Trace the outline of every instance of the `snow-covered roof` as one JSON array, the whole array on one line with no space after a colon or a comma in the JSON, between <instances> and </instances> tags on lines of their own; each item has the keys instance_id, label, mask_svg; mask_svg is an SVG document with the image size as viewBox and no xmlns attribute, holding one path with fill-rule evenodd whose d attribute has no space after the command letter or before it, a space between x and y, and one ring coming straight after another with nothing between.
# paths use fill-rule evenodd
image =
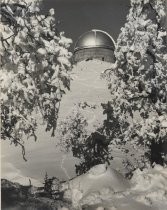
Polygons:
<instances>
[{"instance_id":1,"label":"snow-covered roof","mask_svg":"<svg viewBox=\"0 0 167 210\"><path fill-rule=\"evenodd\" d=\"M101 30L94 29L92 30L87 32L81 35L77 41L74 48L74 52L78 51L78 50L90 48L107 48L113 50L115 49L115 42L113 38L106 32Z\"/></svg>"}]
</instances>

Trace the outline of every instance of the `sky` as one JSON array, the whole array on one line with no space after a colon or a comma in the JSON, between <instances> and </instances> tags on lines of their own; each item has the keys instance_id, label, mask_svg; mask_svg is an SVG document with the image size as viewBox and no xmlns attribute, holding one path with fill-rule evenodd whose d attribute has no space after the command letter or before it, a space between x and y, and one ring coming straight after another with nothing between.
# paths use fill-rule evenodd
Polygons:
<instances>
[{"instance_id":1,"label":"sky","mask_svg":"<svg viewBox=\"0 0 167 210\"><path fill-rule=\"evenodd\" d=\"M42 6L43 12L47 12L50 8L54 8L56 12L56 21L60 20L59 29L61 31L65 31L66 36L73 39L74 43L77 39L81 34L89 30L94 29L98 29L103 30L109 33L116 40L119 34L120 30L123 26L126 21L126 16L128 12L129 8L129 0L45 0ZM22 159L20 148L8 145L10 144L6 141L2 142L2 153L1 157L2 161L2 175L7 178L14 179L15 181L20 180L25 181L24 177L27 176L36 179L42 179L47 171L50 176L55 175L59 177L66 178L66 175L60 166L63 160L64 164L64 168L68 169L69 174L74 174L74 167L73 158L69 154L65 161L63 155L57 147L55 138L51 138L49 133L44 132L44 127L40 127L37 134L38 138L38 141L29 140L25 142L27 162ZM91 82L90 80L90 85L92 85L93 78ZM100 94L97 90L95 94ZM74 89L77 91L77 85ZM71 50L72 50L74 45L73 43ZM91 91L91 87L87 92ZM70 101L72 97L68 97ZM63 110L63 112L67 112L67 110ZM81 80L82 80L84 76L83 74ZM90 79L86 79L87 82ZM97 88L100 86L98 84ZM69 107L69 100L68 105Z\"/></svg>"},{"instance_id":2,"label":"sky","mask_svg":"<svg viewBox=\"0 0 167 210\"><path fill-rule=\"evenodd\" d=\"M120 28L124 25L129 8L130 5L129 0L44 0L44 3L42 7L43 11L48 11L48 9L53 8L55 9L56 21L60 22L58 26L60 31L65 31L66 37L72 38L73 42L71 49L73 49L74 44L77 40L80 35L87 31L92 29L96 29L103 30L107 32L116 40L120 32Z\"/></svg>"}]
</instances>

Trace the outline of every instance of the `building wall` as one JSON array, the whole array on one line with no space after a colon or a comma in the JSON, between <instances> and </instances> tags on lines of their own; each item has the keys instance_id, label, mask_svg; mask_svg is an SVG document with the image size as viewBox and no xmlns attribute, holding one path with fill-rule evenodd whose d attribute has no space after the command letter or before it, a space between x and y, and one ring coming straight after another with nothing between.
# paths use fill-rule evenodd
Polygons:
<instances>
[{"instance_id":1,"label":"building wall","mask_svg":"<svg viewBox=\"0 0 167 210\"><path fill-rule=\"evenodd\" d=\"M90 48L88 49L83 49L79 50L74 53L74 62L78 62L84 60L88 60L95 59L102 60L108 62L114 62L115 58L114 57L114 53L111 49L99 48Z\"/></svg>"}]
</instances>

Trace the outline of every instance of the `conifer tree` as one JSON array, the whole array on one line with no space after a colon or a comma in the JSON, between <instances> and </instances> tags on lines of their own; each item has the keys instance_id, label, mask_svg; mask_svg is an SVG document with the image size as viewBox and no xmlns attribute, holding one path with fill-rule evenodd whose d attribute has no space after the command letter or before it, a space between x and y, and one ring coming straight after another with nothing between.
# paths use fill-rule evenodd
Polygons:
<instances>
[{"instance_id":1,"label":"conifer tree","mask_svg":"<svg viewBox=\"0 0 167 210\"><path fill-rule=\"evenodd\" d=\"M165 6L165 0L131 0L131 7L127 18L127 22L121 30L121 32L118 38L115 52L116 62L113 64L111 69L105 71L105 75L109 81L109 87L112 97L110 102L111 106L112 114L110 117L111 122L115 120L118 122L120 129L116 136L112 136L112 144L124 144L130 141L133 146L137 148L137 145L144 145L148 150L150 161L163 164L162 146L167 140L167 53L166 30L165 25L166 21Z\"/></svg>"},{"instance_id":2,"label":"conifer tree","mask_svg":"<svg viewBox=\"0 0 167 210\"><path fill-rule=\"evenodd\" d=\"M90 129L89 124L87 118L83 115L83 110L87 108L89 111L95 107L90 105L85 102L76 105L72 111L63 121L59 122L58 129L58 136L60 143L62 149L66 152L72 152L73 156L79 159L79 163L75 164L76 174L80 175L88 171L92 167L99 164L106 163L110 164L110 160L112 159L112 155L109 146L110 141L106 137L106 130L108 131L106 127L108 120L104 121L104 126L100 125L94 125L94 127Z\"/></svg>"}]
</instances>

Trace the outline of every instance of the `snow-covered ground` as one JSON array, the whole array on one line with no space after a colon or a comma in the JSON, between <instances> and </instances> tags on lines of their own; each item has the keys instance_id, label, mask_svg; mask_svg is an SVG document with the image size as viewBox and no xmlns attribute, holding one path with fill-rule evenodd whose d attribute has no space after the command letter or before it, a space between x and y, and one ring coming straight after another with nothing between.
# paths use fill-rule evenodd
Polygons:
<instances>
[{"instance_id":1,"label":"snow-covered ground","mask_svg":"<svg viewBox=\"0 0 167 210\"><path fill-rule=\"evenodd\" d=\"M95 166L91 169L87 173L76 178L72 180L68 183L64 184L63 188L67 190L65 194L66 198L72 201L74 207L79 209L84 206L86 210L167 210L167 169L157 165L153 168L143 170L145 171L136 170L131 180L127 180L119 173L114 169L104 164Z\"/></svg>"}]
</instances>

